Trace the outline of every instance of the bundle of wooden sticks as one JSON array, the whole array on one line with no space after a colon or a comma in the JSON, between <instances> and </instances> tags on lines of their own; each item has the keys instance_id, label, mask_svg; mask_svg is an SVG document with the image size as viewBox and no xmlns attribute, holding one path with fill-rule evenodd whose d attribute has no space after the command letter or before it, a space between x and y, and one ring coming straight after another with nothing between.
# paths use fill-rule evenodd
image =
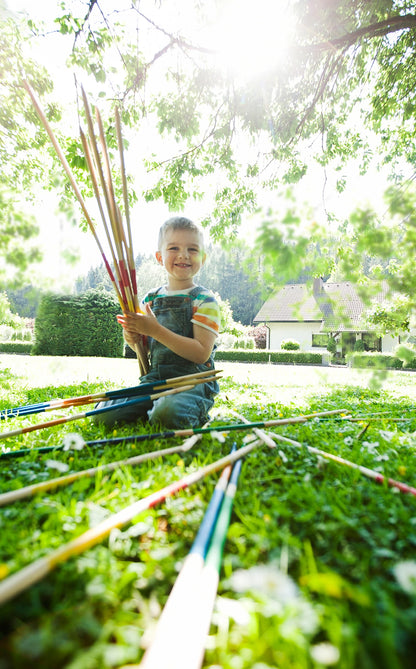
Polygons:
<instances>
[{"instance_id":1,"label":"bundle of wooden sticks","mask_svg":"<svg viewBox=\"0 0 416 669\"><path fill-rule=\"evenodd\" d=\"M85 92L82 88L82 95L88 130L87 136L80 127L81 140L91 179L92 187L98 206L112 262L111 267L97 233L96 226L88 211L83 197L66 158L44 113L29 83L25 81L23 84L30 96L33 104L62 164L81 207L85 218L99 248L104 264L109 275L121 307L124 312L140 312L137 288L132 240L127 183L120 116L117 107L115 111L115 121L123 195L125 223L119 206L116 201L108 149L103 125L99 109L95 109L97 132L95 132L92 112ZM148 361L144 346L142 343L139 347L138 358L141 376L148 371Z\"/></svg>"}]
</instances>

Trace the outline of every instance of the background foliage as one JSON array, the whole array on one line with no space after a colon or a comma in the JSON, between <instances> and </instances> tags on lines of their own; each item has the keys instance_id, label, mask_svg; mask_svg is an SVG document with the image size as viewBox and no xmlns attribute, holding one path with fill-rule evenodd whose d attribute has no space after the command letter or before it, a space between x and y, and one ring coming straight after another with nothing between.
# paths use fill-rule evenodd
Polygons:
<instances>
[{"instance_id":1,"label":"background foliage","mask_svg":"<svg viewBox=\"0 0 416 669\"><path fill-rule=\"evenodd\" d=\"M288 2L275 22L275 32L282 26L282 38L272 40L273 45L286 39L286 49L270 48L266 64L254 70L246 65L258 62L261 41L266 39L267 5L240 4L226 32L237 62L245 54L245 69L239 70L219 56L225 44L212 28L221 24L234 5L231 1L202 3L187 0L173 13L170 2L121 2L116 13L106 0L83 2L66 1L57 3L54 20L43 26L30 16L19 20L11 12L2 11L2 32L5 36L1 90L3 139L0 155L4 241L7 261L23 268L32 257L27 242L17 250L11 240L36 232L27 218L20 226L16 198L6 195L11 192L30 197L29 185L37 181L61 193L61 207L73 217L72 197L20 84L25 75L38 93L78 179L89 193L77 129L75 94L72 114L62 110L52 89L52 77L27 54L29 44L59 36L69 53L67 66L77 83L82 80L91 99L100 103L109 143L114 142L113 105L119 104L130 145L140 145L139 186L132 187L132 197L144 202L158 199L177 212L194 201L203 203L202 216L214 239L234 238L242 221L262 224L258 243L273 281L294 280L305 268L313 277L330 275L361 282L362 292L383 276L406 299L408 312L413 312L415 291L413 265L415 250L414 219L415 117L415 5L407 0L301 0ZM349 174L364 175L377 170L386 187L386 202L341 208L327 205L348 190ZM326 194L318 213L307 194L310 176ZM250 25L248 40L243 21ZM240 54L238 38L245 45Z\"/></svg>"},{"instance_id":2,"label":"background foliage","mask_svg":"<svg viewBox=\"0 0 416 669\"><path fill-rule=\"evenodd\" d=\"M99 357L120 357L123 353L123 336L116 319L116 315L120 312L120 306L115 296L100 290L90 290L81 296L45 295L41 300L35 326L35 343L32 349L32 355L43 355L92 356Z\"/></svg>"}]
</instances>

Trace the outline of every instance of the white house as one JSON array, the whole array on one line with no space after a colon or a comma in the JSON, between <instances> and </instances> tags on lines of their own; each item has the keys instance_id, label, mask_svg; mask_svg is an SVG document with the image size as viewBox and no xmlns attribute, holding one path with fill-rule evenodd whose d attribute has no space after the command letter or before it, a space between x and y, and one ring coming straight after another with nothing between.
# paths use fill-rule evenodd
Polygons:
<instances>
[{"instance_id":1,"label":"white house","mask_svg":"<svg viewBox=\"0 0 416 669\"><path fill-rule=\"evenodd\" d=\"M334 337L337 342L339 351L344 355L346 351L352 350L357 339L361 339L366 350L373 351L392 352L401 339L388 335L380 337L366 325L365 316L368 307L364 304L351 282L325 283L320 279L315 279L312 289L305 284L287 284L265 302L254 319L254 323L264 323L268 330L267 348L279 351L283 340L290 339L298 341L302 350L326 350L328 337ZM373 297L372 305L386 303L387 287L383 287L378 295Z\"/></svg>"}]
</instances>

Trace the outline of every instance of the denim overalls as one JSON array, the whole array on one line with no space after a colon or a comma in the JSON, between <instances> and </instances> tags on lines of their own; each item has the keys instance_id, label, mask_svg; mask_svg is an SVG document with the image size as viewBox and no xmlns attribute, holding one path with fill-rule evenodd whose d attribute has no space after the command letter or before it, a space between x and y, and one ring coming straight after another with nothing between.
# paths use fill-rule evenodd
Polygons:
<instances>
[{"instance_id":1,"label":"denim overalls","mask_svg":"<svg viewBox=\"0 0 416 669\"><path fill-rule=\"evenodd\" d=\"M99 404L101 406L114 404L114 410L103 413L98 419L110 426L116 421L133 421L147 414L150 424L160 424L171 429L200 426L207 420L209 411L214 402L214 397L219 391L219 384L215 381L197 385L191 390L144 403L123 408L124 400L115 400ZM203 289L197 286L187 295L158 296L155 290L147 295L146 302L150 303L154 314L161 325L178 334L193 338L192 310L193 300ZM183 358L153 339L149 337L148 342L150 353L150 373L141 377L140 382L146 383L214 369L214 351L204 364L197 364Z\"/></svg>"}]
</instances>

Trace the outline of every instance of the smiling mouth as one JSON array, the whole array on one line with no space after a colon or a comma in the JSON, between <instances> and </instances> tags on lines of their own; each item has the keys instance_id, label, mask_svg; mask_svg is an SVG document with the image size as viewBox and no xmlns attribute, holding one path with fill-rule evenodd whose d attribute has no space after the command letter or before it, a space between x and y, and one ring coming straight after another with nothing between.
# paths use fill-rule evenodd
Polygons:
<instances>
[{"instance_id":1,"label":"smiling mouth","mask_svg":"<svg viewBox=\"0 0 416 669\"><path fill-rule=\"evenodd\" d=\"M180 268L188 268L192 266L189 264L180 263L176 263L176 266Z\"/></svg>"}]
</instances>

